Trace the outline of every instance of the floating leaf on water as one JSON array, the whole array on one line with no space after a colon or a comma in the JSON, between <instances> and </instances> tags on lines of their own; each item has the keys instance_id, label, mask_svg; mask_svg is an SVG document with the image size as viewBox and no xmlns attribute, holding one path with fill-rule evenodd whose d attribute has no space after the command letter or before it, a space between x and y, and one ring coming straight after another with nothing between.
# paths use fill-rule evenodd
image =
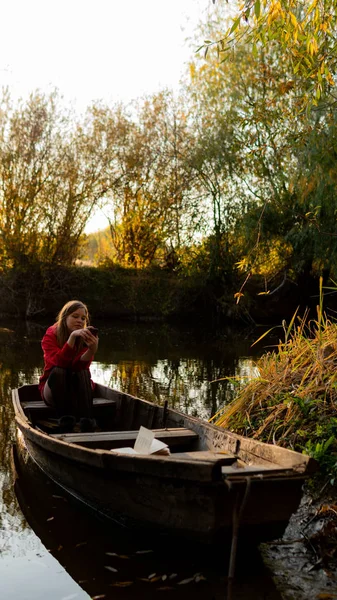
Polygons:
<instances>
[{"instance_id":1,"label":"floating leaf on water","mask_svg":"<svg viewBox=\"0 0 337 600\"><path fill-rule=\"evenodd\" d=\"M198 572L193 575L194 580L197 582L204 580L205 582L206 578L201 574L203 573Z\"/></svg>"},{"instance_id":2,"label":"floating leaf on water","mask_svg":"<svg viewBox=\"0 0 337 600\"><path fill-rule=\"evenodd\" d=\"M156 573L153 573L149 575L148 578L149 580L156 576Z\"/></svg>"},{"instance_id":3,"label":"floating leaf on water","mask_svg":"<svg viewBox=\"0 0 337 600\"><path fill-rule=\"evenodd\" d=\"M151 584L152 583L156 582L162 579L161 576L157 576L150 579Z\"/></svg>"},{"instance_id":4,"label":"floating leaf on water","mask_svg":"<svg viewBox=\"0 0 337 600\"><path fill-rule=\"evenodd\" d=\"M135 554L146 554L151 553L154 551L152 550L140 550L135 552L137 553Z\"/></svg>"},{"instance_id":5,"label":"floating leaf on water","mask_svg":"<svg viewBox=\"0 0 337 600\"><path fill-rule=\"evenodd\" d=\"M335 505L322 505L318 512L318 514L320 514L331 511L334 512L336 512L337 510L337 506Z\"/></svg>"},{"instance_id":6,"label":"floating leaf on water","mask_svg":"<svg viewBox=\"0 0 337 600\"><path fill-rule=\"evenodd\" d=\"M162 579L164 582L167 578L167 576L165 573L162 577Z\"/></svg>"},{"instance_id":7,"label":"floating leaf on water","mask_svg":"<svg viewBox=\"0 0 337 600\"><path fill-rule=\"evenodd\" d=\"M120 581L122 582L117 582L110 584L109 585L117 587L127 587L133 584L133 581Z\"/></svg>"},{"instance_id":8,"label":"floating leaf on water","mask_svg":"<svg viewBox=\"0 0 337 600\"><path fill-rule=\"evenodd\" d=\"M64 500L66 499L62 496L53 494L52 497L55 498Z\"/></svg>"},{"instance_id":9,"label":"floating leaf on water","mask_svg":"<svg viewBox=\"0 0 337 600\"><path fill-rule=\"evenodd\" d=\"M157 588L157 591L164 591L173 590L174 588L170 586L165 586Z\"/></svg>"},{"instance_id":10,"label":"floating leaf on water","mask_svg":"<svg viewBox=\"0 0 337 600\"><path fill-rule=\"evenodd\" d=\"M188 578L183 580L179 582L178 581L178 585L182 585L190 583L194 581L194 577L190 577L192 578Z\"/></svg>"},{"instance_id":11,"label":"floating leaf on water","mask_svg":"<svg viewBox=\"0 0 337 600\"><path fill-rule=\"evenodd\" d=\"M117 569L111 566L105 565L104 568L111 571L115 573L119 572L118 571Z\"/></svg>"},{"instance_id":12,"label":"floating leaf on water","mask_svg":"<svg viewBox=\"0 0 337 600\"><path fill-rule=\"evenodd\" d=\"M47 522L50 521L54 520L55 517L51 517L47 519Z\"/></svg>"},{"instance_id":13,"label":"floating leaf on water","mask_svg":"<svg viewBox=\"0 0 337 600\"><path fill-rule=\"evenodd\" d=\"M177 577L177 574L175 573L173 573L169 575L169 578L170 580Z\"/></svg>"},{"instance_id":14,"label":"floating leaf on water","mask_svg":"<svg viewBox=\"0 0 337 600\"><path fill-rule=\"evenodd\" d=\"M81 542L75 545L75 547L80 547L87 544L87 541L83 541L85 542Z\"/></svg>"},{"instance_id":15,"label":"floating leaf on water","mask_svg":"<svg viewBox=\"0 0 337 600\"><path fill-rule=\"evenodd\" d=\"M97 595L92 597L92 600L100 600L107 597L106 596L105 594L100 594L102 595Z\"/></svg>"},{"instance_id":16,"label":"floating leaf on water","mask_svg":"<svg viewBox=\"0 0 337 600\"><path fill-rule=\"evenodd\" d=\"M111 556L118 556L118 554L116 553L111 552L107 552L104 554Z\"/></svg>"}]
</instances>

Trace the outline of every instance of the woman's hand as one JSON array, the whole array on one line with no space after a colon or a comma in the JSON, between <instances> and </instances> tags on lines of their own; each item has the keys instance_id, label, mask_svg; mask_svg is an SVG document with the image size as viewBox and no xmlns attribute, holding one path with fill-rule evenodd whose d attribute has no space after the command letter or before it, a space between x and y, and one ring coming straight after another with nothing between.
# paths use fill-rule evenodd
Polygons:
<instances>
[{"instance_id":1,"label":"woman's hand","mask_svg":"<svg viewBox=\"0 0 337 600\"><path fill-rule=\"evenodd\" d=\"M83 361L88 359L86 355L90 358L94 355L97 350L99 341L98 337L93 335L89 329L85 328L81 328L73 331L70 335L68 339L68 344L72 347L74 347L77 338L82 338L84 343L88 349L82 357Z\"/></svg>"}]
</instances>

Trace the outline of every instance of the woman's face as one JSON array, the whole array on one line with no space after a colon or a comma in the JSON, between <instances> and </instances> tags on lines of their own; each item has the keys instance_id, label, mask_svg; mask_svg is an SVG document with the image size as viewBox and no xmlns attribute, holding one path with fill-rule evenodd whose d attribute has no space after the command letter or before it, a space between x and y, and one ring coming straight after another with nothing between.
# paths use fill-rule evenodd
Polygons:
<instances>
[{"instance_id":1,"label":"woman's face","mask_svg":"<svg viewBox=\"0 0 337 600\"><path fill-rule=\"evenodd\" d=\"M67 327L70 332L80 329L84 328L86 325L87 318L86 317L86 312L84 308L80 308L78 309L72 313L70 313L66 319L66 323Z\"/></svg>"}]
</instances>

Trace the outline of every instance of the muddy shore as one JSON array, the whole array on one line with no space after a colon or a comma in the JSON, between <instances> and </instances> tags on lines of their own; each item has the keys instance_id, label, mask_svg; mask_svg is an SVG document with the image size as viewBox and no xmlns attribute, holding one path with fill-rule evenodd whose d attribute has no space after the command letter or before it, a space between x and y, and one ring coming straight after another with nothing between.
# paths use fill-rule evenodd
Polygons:
<instances>
[{"instance_id":1,"label":"muddy shore","mask_svg":"<svg viewBox=\"0 0 337 600\"><path fill-rule=\"evenodd\" d=\"M308 485L299 508L292 517L282 539L261 545L261 551L264 562L271 572L276 586L284 600L329 600L337 599L337 488L327 484L316 487L315 492Z\"/></svg>"}]
</instances>

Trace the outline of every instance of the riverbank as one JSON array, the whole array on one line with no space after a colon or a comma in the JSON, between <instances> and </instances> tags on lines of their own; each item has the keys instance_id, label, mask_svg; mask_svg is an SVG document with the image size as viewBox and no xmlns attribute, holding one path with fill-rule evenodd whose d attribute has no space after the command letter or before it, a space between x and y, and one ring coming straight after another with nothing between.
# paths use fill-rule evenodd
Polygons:
<instances>
[{"instance_id":1,"label":"riverbank","mask_svg":"<svg viewBox=\"0 0 337 600\"><path fill-rule=\"evenodd\" d=\"M302 318L295 314L289 324L282 323L284 341L279 341L276 348L263 354L256 362L256 374L240 384L235 400L229 405L225 405L215 420L216 425L229 429L239 434L308 454L316 460L318 471L312 481L308 482L301 506L293 516L283 538L263 547L263 555L285 600L308 600L314 598L337 598L337 570L336 566L337 548L337 422L336 414L337 396L337 324L326 316L323 307L323 289L321 280L319 300L315 319L310 318L308 313Z\"/></svg>"},{"instance_id":2,"label":"riverbank","mask_svg":"<svg viewBox=\"0 0 337 600\"><path fill-rule=\"evenodd\" d=\"M332 488L327 481L324 485L318 484L314 490L311 485L307 486L299 509L292 517L282 539L261 545L260 549L264 563L270 571L276 586L282 596L283 600L332 600L337 598L337 489Z\"/></svg>"},{"instance_id":3,"label":"riverbank","mask_svg":"<svg viewBox=\"0 0 337 600\"><path fill-rule=\"evenodd\" d=\"M138 270L113 266L96 268L86 266L54 267L38 263L0 273L0 318L17 317L36 320L42 317L54 317L64 303L73 298L79 298L87 304L95 318L114 319L126 319L136 321L152 320L173 321L190 321L195 327L202 321L213 327L226 323L254 326L261 323L279 323L284 319L289 319L297 308L302 315L306 308L315 309L317 303L318 279L312 278L304 286L288 280L271 294L260 294L264 284L257 278L252 278L245 287L239 303L235 297L242 284L238 277L228 281L224 278L212 279L203 271L185 275L156 268ZM328 296L327 310L337 308L334 303L334 296Z\"/></svg>"}]
</instances>

